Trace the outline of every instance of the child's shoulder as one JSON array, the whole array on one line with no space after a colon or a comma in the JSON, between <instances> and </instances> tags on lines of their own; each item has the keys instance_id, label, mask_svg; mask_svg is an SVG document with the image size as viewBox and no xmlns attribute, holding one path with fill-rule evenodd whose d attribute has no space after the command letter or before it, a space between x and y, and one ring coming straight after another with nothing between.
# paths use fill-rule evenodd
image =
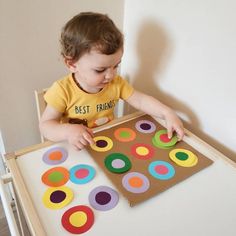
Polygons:
<instances>
[{"instance_id":1,"label":"child's shoulder","mask_svg":"<svg viewBox=\"0 0 236 236\"><path fill-rule=\"evenodd\" d=\"M72 74L69 74L59 79L54 83L56 83L64 87L64 86L68 86L67 85L72 83L73 81L73 79Z\"/></svg>"}]
</instances>

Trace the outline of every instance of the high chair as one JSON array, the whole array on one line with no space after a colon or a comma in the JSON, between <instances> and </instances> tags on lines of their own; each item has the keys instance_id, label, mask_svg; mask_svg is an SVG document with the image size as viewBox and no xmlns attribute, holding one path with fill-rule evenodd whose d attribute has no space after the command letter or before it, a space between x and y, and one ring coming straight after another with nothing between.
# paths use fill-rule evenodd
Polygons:
<instances>
[{"instance_id":1,"label":"high chair","mask_svg":"<svg viewBox=\"0 0 236 236\"><path fill-rule=\"evenodd\" d=\"M45 109L47 104L46 103L44 99L44 94L46 93L47 89L43 89L41 90L36 90L34 91L35 95L35 96L37 111L38 120L40 120L41 117L43 112ZM41 140L41 142L45 142L47 140L41 135L40 134Z\"/></svg>"}]
</instances>

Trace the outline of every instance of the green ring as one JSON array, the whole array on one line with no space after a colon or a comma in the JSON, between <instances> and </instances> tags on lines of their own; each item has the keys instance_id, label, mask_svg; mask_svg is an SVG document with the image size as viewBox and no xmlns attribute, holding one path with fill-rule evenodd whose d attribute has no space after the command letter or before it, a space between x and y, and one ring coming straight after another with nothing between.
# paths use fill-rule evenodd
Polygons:
<instances>
[{"instance_id":1,"label":"green ring","mask_svg":"<svg viewBox=\"0 0 236 236\"><path fill-rule=\"evenodd\" d=\"M119 153L113 153L109 155L105 158L104 162L106 167L110 172L117 173L123 173L129 170L130 170L131 166L131 163L128 157L123 154ZM116 159L119 159L124 161L125 162L125 166L121 168L115 168L112 166L112 162Z\"/></svg>"},{"instance_id":2,"label":"green ring","mask_svg":"<svg viewBox=\"0 0 236 236\"><path fill-rule=\"evenodd\" d=\"M157 132L156 133L154 137L155 143L158 145L156 146L160 146L164 148L164 147L168 148L166 147L171 147L175 145L177 143L178 139L176 135L173 135L170 142L166 143L161 141L160 138L161 135L163 134L167 134L167 131L165 130L161 130Z\"/></svg>"},{"instance_id":3,"label":"green ring","mask_svg":"<svg viewBox=\"0 0 236 236\"><path fill-rule=\"evenodd\" d=\"M153 137L152 140L152 144L156 147L163 149L170 149L173 147L165 147L157 143L157 140L156 142L155 137Z\"/></svg>"}]
</instances>

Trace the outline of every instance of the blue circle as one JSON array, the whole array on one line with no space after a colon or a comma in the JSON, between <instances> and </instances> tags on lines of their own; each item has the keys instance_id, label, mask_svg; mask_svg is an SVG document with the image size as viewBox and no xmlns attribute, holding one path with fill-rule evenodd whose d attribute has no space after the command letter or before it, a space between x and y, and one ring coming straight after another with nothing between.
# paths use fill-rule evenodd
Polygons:
<instances>
[{"instance_id":1,"label":"blue circle","mask_svg":"<svg viewBox=\"0 0 236 236\"><path fill-rule=\"evenodd\" d=\"M158 179L165 180L172 178L175 174L175 170L173 166L169 163L164 161L155 161L151 163L148 168L149 171L152 176ZM159 165L163 165L168 168L168 173L164 174L160 174L155 171L155 167Z\"/></svg>"},{"instance_id":2,"label":"blue circle","mask_svg":"<svg viewBox=\"0 0 236 236\"><path fill-rule=\"evenodd\" d=\"M95 170L92 166L84 164L80 164L75 166L70 169L70 179L73 183L78 184L85 184L89 182L94 178L95 174ZM79 170L81 169L87 169L89 173L85 178L77 178L75 174Z\"/></svg>"}]
</instances>

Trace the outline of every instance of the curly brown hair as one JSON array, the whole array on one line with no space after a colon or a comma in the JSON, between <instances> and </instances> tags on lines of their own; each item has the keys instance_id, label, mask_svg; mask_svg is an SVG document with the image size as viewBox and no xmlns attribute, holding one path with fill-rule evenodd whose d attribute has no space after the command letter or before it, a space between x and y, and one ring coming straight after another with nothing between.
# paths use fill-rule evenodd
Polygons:
<instances>
[{"instance_id":1,"label":"curly brown hair","mask_svg":"<svg viewBox=\"0 0 236 236\"><path fill-rule=\"evenodd\" d=\"M61 35L61 53L63 57L74 62L76 62L84 53L88 53L93 48L94 48L103 54L109 55L116 52L123 47L123 35L113 22L107 15L99 13L89 12L82 12L74 17L66 23L62 30Z\"/></svg>"}]
</instances>

